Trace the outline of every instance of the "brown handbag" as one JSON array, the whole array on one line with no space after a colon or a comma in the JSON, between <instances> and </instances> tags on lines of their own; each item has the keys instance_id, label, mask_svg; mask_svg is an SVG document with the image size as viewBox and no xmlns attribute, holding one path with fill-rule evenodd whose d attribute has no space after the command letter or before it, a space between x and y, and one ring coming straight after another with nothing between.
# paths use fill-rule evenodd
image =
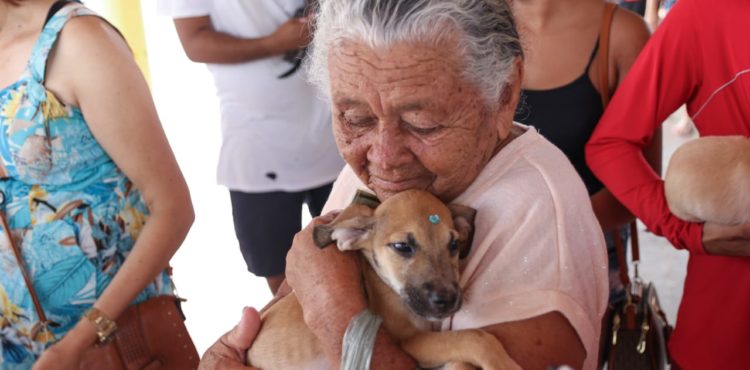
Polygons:
<instances>
[{"instance_id":1,"label":"brown handbag","mask_svg":"<svg viewBox=\"0 0 750 370\"><path fill-rule=\"evenodd\" d=\"M162 295L147 300L139 304L131 306L116 320L118 329L107 342L96 344L84 354L79 366L81 370L99 369L116 370L184 370L197 369L199 362L199 356L184 324L184 317L179 307L179 299L170 295Z\"/></svg>"},{"instance_id":2,"label":"brown handbag","mask_svg":"<svg viewBox=\"0 0 750 370\"><path fill-rule=\"evenodd\" d=\"M632 255L634 270L633 280L629 278L623 242L619 234L615 234L614 238L621 280L625 288L626 299L615 307L609 326L608 350L607 365L607 370L663 370L670 361L667 345L672 329L660 304L654 284L641 279L638 272L639 260L639 248L636 228L634 222L631 226Z\"/></svg>"},{"instance_id":3,"label":"brown handbag","mask_svg":"<svg viewBox=\"0 0 750 370\"><path fill-rule=\"evenodd\" d=\"M179 306L180 299L171 295L163 295L151 298L141 303L128 307L116 321L118 329L106 342L96 344L84 353L78 369L85 370L186 370L197 369L200 358L184 324L184 317ZM15 239L11 234L5 214L0 211L0 221L16 259L40 321L37 330L48 331L49 322L42 308L21 255L21 251L17 245Z\"/></svg>"}]
</instances>

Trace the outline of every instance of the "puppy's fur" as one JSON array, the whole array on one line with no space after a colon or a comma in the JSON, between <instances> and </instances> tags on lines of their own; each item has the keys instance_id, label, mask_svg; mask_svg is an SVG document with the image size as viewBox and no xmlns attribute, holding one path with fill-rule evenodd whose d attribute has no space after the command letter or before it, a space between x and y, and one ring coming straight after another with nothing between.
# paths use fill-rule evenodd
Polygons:
<instances>
[{"instance_id":1,"label":"puppy's fur","mask_svg":"<svg viewBox=\"0 0 750 370\"><path fill-rule=\"evenodd\" d=\"M665 192L668 205L673 214L683 220L697 222L709 222L727 225L750 223L750 139L742 136L711 136L693 140L679 147L671 157L665 178Z\"/></svg>"},{"instance_id":2,"label":"puppy's fur","mask_svg":"<svg viewBox=\"0 0 750 370\"><path fill-rule=\"evenodd\" d=\"M429 332L432 324L450 316L460 308L462 295L458 284L459 272L459 255L465 256L470 246L475 210L457 205L447 206L427 192L412 190L392 196L374 210L362 204L355 204L345 209L331 224L315 227L314 236L316 244L322 247L335 240L340 251L359 250L367 263L363 263L363 283L370 309L384 319L383 325L402 348L419 362L420 366L430 368L442 365L452 369L480 367L485 370L498 369L521 369L510 358L499 341L492 335L481 330L469 330L445 332ZM304 324L302 310L293 293L278 302L263 314L263 326L248 354L248 363L264 370L328 368L319 342Z\"/></svg>"}]
</instances>

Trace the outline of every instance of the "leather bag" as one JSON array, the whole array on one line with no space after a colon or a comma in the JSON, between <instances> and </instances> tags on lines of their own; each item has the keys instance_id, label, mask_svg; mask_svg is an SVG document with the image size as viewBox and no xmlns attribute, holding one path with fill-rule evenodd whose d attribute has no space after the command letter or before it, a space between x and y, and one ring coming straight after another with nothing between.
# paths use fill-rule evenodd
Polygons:
<instances>
[{"instance_id":1,"label":"leather bag","mask_svg":"<svg viewBox=\"0 0 750 370\"><path fill-rule=\"evenodd\" d=\"M607 370L660 370L665 369L670 360L668 353L667 343L672 331L665 314L661 307L654 285L641 279L638 271L639 255L636 226L631 224L634 274L633 280L629 278L625 261L625 252L622 240L619 235L614 236L621 272L621 278L625 287L626 299L615 307L609 326L608 350L607 365Z\"/></svg>"},{"instance_id":2,"label":"leather bag","mask_svg":"<svg viewBox=\"0 0 750 370\"><path fill-rule=\"evenodd\" d=\"M188 370L197 369L200 358L184 324L184 317L179 307L180 298L170 295L163 295L151 298L141 303L128 307L116 321L118 329L114 333L105 343L98 343L84 353L79 366L80 370ZM4 212L0 212L0 222L16 259L40 321L37 326L41 332L49 332L48 327L53 325L46 316L33 286L31 277L22 258L21 251L12 235Z\"/></svg>"},{"instance_id":3,"label":"leather bag","mask_svg":"<svg viewBox=\"0 0 750 370\"><path fill-rule=\"evenodd\" d=\"M83 355L79 369L84 370L98 369L117 370L184 370L197 369L199 362L199 356L184 324L184 317L179 307L179 299L169 294L149 299L139 304L131 306L116 320L118 329L107 342L96 344Z\"/></svg>"}]
</instances>

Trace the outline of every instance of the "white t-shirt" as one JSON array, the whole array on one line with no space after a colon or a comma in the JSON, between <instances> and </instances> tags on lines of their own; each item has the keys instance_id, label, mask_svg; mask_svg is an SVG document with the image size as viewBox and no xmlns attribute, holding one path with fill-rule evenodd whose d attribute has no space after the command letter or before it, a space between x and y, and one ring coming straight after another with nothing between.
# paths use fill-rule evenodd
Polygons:
<instances>
[{"instance_id":1,"label":"white t-shirt","mask_svg":"<svg viewBox=\"0 0 750 370\"><path fill-rule=\"evenodd\" d=\"M495 155L468 189L453 202L476 208L475 232L471 252L461 265L461 284L465 299L460 310L443 323L443 330L479 328L495 324L522 320L554 311L560 311L576 330L587 352L584 369L596 369L600 327L608 297L608 271L605 246L601 229L594 215L585 186L564 154L531 128ZM368 189L347 165L336 181L324 212L345 208L351 201L357 189Z\"/></svg>"},{"instance_id":2,"label":"white t-shirt","mask_svg":"<svg viewBox=\"0 0 750 370\"><path fill-rule=\"evenodd\" d=\"M298 191L323 185L334 180L344 164L339 155L332 135L330 104L319 96L314 87L308 84L303 68L283 80L277 77L293 67L281 55L250 62L234 64L208 64L208 68L213 75L220 104L222 128L222 144L218 167L218 182L233 190L248 192L283 191ZM243 38L258 38L272 34L280 25L290 19L305 0L159 0L159 13L176 18L210 16L214 30Z\"/></svg>"}]
</instances>

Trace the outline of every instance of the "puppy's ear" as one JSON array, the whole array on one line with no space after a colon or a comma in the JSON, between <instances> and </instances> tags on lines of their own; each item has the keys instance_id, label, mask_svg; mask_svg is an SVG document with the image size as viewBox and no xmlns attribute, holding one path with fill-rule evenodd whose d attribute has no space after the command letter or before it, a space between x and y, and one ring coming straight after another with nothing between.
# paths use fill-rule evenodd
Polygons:
<instances>
[{"instance_id":1,"label":"puppy's ear","mask_svg":"<svg viewBox=\"0 0 750 370\"><path fill-rule=\"evenodd\" d=\"M366 239L370 236L372 230L375 222L373 215L374 210L371 208L362 204L353 204L348 207L337 216L331 223L323 225L316 226L313 231L313 238L316 245L320 248L325 247L335 241L337 242L337 247L343 251L360 249L360 242Z\"/></svg>"},{"instance_id":2,"label":"puppy's ear","mask_svg":"<svg viewBox=\"0 0 750 370\"><path fill-rule=\"evenodd\" d=\"M470 207L457 204L449 204L448 207L452 214L454 226L458 232L459 236L457 241L459 245L459 258L463 259L469 254L473 240L474 228L474 222L477 211Z\"/></svg>"}]
</instances>

